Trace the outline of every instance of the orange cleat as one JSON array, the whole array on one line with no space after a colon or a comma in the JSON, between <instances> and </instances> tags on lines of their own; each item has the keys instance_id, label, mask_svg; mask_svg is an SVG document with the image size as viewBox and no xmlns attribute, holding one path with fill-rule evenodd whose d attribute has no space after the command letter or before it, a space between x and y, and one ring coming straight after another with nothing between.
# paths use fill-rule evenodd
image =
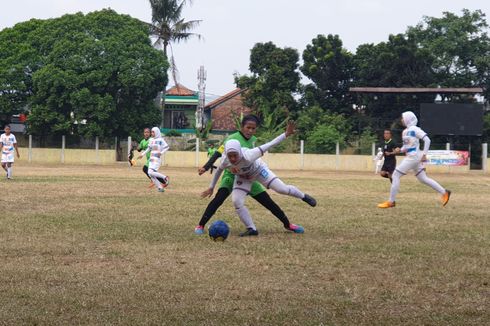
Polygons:
<instances>
[{"instance_id":1,"label":"orange cleat","mask_svg":"<svg viewBox=\"0 0 490 326\"><path fill-rule=\"evenodd\" d=\"M395 207L396 205L396 203L394 202L387 201L382 203L381 203L376 206L379 208L388 208Z\"/></svg>"},{"instance_id":2,"label":"orange cleat","mask_svg":"<svg viewBox=\"0 0 490 326\"><path fill-rule=\"evenodd\" d=\"M446 192L442 195L442 199L441 197L443 208L447 204L449 200L451 195L451 191L450 190L446 190Z\"/></svg>"}]
</instances>

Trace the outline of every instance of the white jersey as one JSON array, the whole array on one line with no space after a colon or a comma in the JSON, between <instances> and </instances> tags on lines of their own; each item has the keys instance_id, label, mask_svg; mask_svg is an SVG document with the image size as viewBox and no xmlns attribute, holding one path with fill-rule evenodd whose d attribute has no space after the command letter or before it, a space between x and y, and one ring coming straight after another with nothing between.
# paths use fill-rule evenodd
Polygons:
<instances>
[{"instance_id":1,"label":"white jersey","mask_svg":"<svg viewBox=\"0 0 490 326\"><path fill-rule=\"evenodd\" d=\"M410 126L403 131L402 134L403 145L402 148L405 152L407 157L412 158L418 157L421 155L420 148L420 140L424 138L427 134L420 128L416 126Z\"/></svg>"},{"instance_id":2,"label":"white jersey","mask_svg":"<svg viewBox=\"0 0 490 326\"><path fill-rule=\"evenodd\" d=\"M263 173L262 177L267 178L266 174L270 174L266 171L269 171L266 163L259 158L272 147L287 139L284 133L267 143L253 149L241 148L237 140L231 140L225 144L225 156L222 160L210 184L210 188L214 188L223 170L228 168L231 173L248 180L256 178ZM239 151L240 160L235 164L230 163L226 154L226 148L235 141L234 146L236 146L235 150Z\"/></svg>"},{"instance_id":3,"label":"white jersey","mask_svg":"<svg viewBox=\"0 0 490 326\"><path fill-rule=\"evenodd\" d=\"M222 161L220 167L223 169L229 168L229 171L233 174L237 175L245 179L251 179L257 176L264 167L267 167L266 163L259 158L252 161L250 153L251 149L242 148L243 157L237 164L233 165L231 164L226 156Z\"/></svg>"},{"instance_id":4,"label":"white jersey","mask_svg":"<svg viewBox=\"0 0 490 326\"><path fill-rule=\"evenodd\" d=\"M149 169L158 170L161 164L161 155L170 148L163 138L159 137L160 138L150 138L148 148L151 152L150 151L149 166L148 164Z\"/></svg>"},{"instance_id":5,"label":"white jersey","mask_svg":"<svg viewBox=\"0 0 490 326\"><path fill-rule=\"evenodd\" d=\"M8 137L5 133L0 136L0 142L2 145L2 149L1 162L6 163L10 163L14 162L14 150L15 152L14 144L17 144L16 137L11 133Z\"/></svg>"}]
</instances>

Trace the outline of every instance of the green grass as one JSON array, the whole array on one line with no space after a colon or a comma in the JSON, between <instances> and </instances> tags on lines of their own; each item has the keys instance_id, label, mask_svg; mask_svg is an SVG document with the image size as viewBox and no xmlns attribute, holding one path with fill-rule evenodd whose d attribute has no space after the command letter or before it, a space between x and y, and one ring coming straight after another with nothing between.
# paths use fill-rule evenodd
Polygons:
<instances>
[{"instance_id":1,"label":"green grass","mask_svg":"<svg viewBox=\"0 0 490 326\"><path fill-rule=\"evenodd\" d=\"M294 198L271 194L293 222L303 225L307 231L302 235L287 233L276 219L251 199L246 200L261 235L256 238L239 239L238 234L243 229L228 199L215 217L226 220L232 229L229 239L223 243L212 242L207 236L194 236L193 230L208 202L198 196L209 184L209 175L199 177L193 169L161 169L171 177L171 185L164 195L148 189L148 181L139 168L129 169L125 166L63 166L21 165L14 168L15 180L0 182L0 324L26 324L55 325L79 324L228 325L395 325L489 325L490 318L490 177L479 174L432 176L454 192L448 207L441 208L438 195L411 176L404 177L396 209L378 210L375 204L386 199L389 189L388 180L364 173L300 172L276 171L279 176L316 197L320 205L314 209Z\"/></svg>"}]
</instances>

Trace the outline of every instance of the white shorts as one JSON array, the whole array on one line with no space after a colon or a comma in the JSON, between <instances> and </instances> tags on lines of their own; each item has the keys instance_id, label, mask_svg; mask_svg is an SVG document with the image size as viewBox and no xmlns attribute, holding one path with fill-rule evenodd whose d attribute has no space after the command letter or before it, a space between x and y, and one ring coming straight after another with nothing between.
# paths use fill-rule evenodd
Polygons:
<instances>
[{"instance_id":1,"label":"white shorts","mask_svg":"<svg viewBox=\"0 0 490 326\"><path fill-rule=\"evenodd\" d=\"M14 161L14 153L6 154L2 153L1 158L1 163L13 163Z\"/></svg>"},{"instance_id":2,"label":"white shorts","mask_svg":"<svg viewBox=\"0 0 490 326\"><path fill-rule=\"evenodd\" d=\"M420 161L422 156L423 155L416 155L418 156L404 158L402 162L397 166L395 170L405 175L410 171L412 170L416 174L425 169L425 163L424 163Z\"/></svg>"},{"instance_id":3,"label":"white shorts","mask_svg":"<svg viewBox=\"0 0 490 326\"><path fill-rule=\"evenodd\" d=\"M255 180L259 182L268 189L273 180L277 179L277 176L266 166L262 166L259 173L257 176L251 178L247 178L236 175L234 181L233 190L237 189L246 192L247 194L251 191L252 184Z\"/></svg>"}]
</instances>

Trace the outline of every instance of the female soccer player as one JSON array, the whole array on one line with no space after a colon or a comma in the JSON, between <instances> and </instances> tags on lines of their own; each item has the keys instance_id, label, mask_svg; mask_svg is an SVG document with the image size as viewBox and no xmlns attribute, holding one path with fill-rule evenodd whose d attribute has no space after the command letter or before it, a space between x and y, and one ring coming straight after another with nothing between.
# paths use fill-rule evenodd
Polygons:
<instances>
[{"instance_id":1,"label":"female soccer player","mask_svg":"<svg viewBox=\"0 0 490 326\"><path fill-rule=\"evenodd\" d=\"M382 168L381 166L381 171L380 175L385 178L388 178L392 183L392 175L396 167L396 156L395 148L397 148L392 138L392 133L390 129L386 129L383 136L384 138L384 150L383 148L384 162Z\"/></svg>"},{"instance_id":2,"label":"female soccer player","mask_svg":"<svg viewBox=\"0 0 490 326\"><path fill-rule=\"evenodd\" d=\"M424 164L427 160L426 158L431 142L426 133L420 128L416 126L418 121L414 113L410 111L402 113L401 123L406 127L402 134L403 145L401 149L398 148L394 151L405 153L406 156L399 166L397 166L392 176L392 183L389 200L378 205L379 208L386 208L395 207L395 202L396 196L399 190L400 182L400 178L405 175L411 170L415 171L415 175L420 182L431 187L442 195L442 205L444 206L448 203L451 193L451 191L445 189L437 182L427 176ZM420 152L419 140L424 140L424 148Z\"/></svg>"},{"instance_id":3,"label":"female soccer player","mask_svg":"<svg viewBox=\"0 0 490 326\"><path fill-rule=\"evenodd\" d=\"M138 152L145 151L148 147L150 139L151 133L151 132L150 128L145 128L143 134L143 138L138 145L137 149L136 149ZM148 168L150 161L150 157L151 153L149 150L146 155L146 161L143 167L143 171L146 176L151 180L151 177L150 176L148 172ZM160 183L165 184L165 181L161 178L157 178ZM149 188L154 187L154 183L151 181L150 184Z\"/></svg>"},{"instance_id":4,"label":"female soccer player","mask_svg":"<svg viewBox=\"0 0 490 326\"><path fill-rule=\"evenodd\" d=\"M223 174L219 188L215 196L208 205L200 220L199 225L195 227L194 232L198 235L204 234L204 225L208 222L231 193L235 177L227 168ZM267 209L283 223L284 228L295 233L304 233L304 228L300 225L291 223L284 212L272 199L268 194L265 188L258 182L254 182L249 195ZM241 130L229 136L225 141L226 142L233 139L239 141L242 147L249 148L253 148L256 140L255 134L260 120L254 115L248 115L242 118ZM214 163L224 152L224 145L221 145L205 165L198 170L200 176L212 167Z\"/></svg>"},{"instance_id":5,"label":"female soccer player","mask_svg":"<svg viewBox=\"0 0 490 326\"><path fill-rule=\"evenodd\" d=\"M152 127L151 134L152 138L150 138L148 146L137 158L140 159L149 152L151 152L150 155L148 169L148 174L153 182L157 188L159 192L164 192L164 188L168 186L169 182L168 177L158 172L158 170L161 164L161 155L166 152L169 148L168 144L165 141L161 136L160 128L156 127ZM159 181L163 179L163 182Z\"/></svg>"},{"instance_id":6,"label":"female soccer player","mask_svg":"<svg viewBox=\"0 0 490 326\"><path fill-rule=\"evenodd\" d=\"M238 215L247 228L247 231L241 235L259 235L255 226L248 210L244 205L246 196L250 192L253 181L259 181L262 185L272 189L278 193L295 197L301 199L313 207L316 206L316 200L312 197L302 192L294 186L284 184L268 167L260 158L266 152L271 148L283 141L289 136L294 133L295 126L294 122L289 121L285 132L270 142L252 149L242 148L240 144L237 140L229 140L225 145L225 157L222 161L215 174L209 188L200 195L203 197L211 196L218 180L224 169L229 168L231 173L235 174L235 178L232 193L232 200Z\"/></svg>"},{"instance_id":7,"label":"female soccer player","mask_svg":"<svg viewBox=\"0 0 490 326\"><path fill-rule=\"evenodd\" d=\"M14 148L18 159L20 156L15 135L11 134L11 129L9 125L6 125L4 129L5 133L0 136L0 148L2 149L1 162L2 167L6 172L6 179L12 179L12 168L14 161Z\"/></svg>"}]
</instances>

